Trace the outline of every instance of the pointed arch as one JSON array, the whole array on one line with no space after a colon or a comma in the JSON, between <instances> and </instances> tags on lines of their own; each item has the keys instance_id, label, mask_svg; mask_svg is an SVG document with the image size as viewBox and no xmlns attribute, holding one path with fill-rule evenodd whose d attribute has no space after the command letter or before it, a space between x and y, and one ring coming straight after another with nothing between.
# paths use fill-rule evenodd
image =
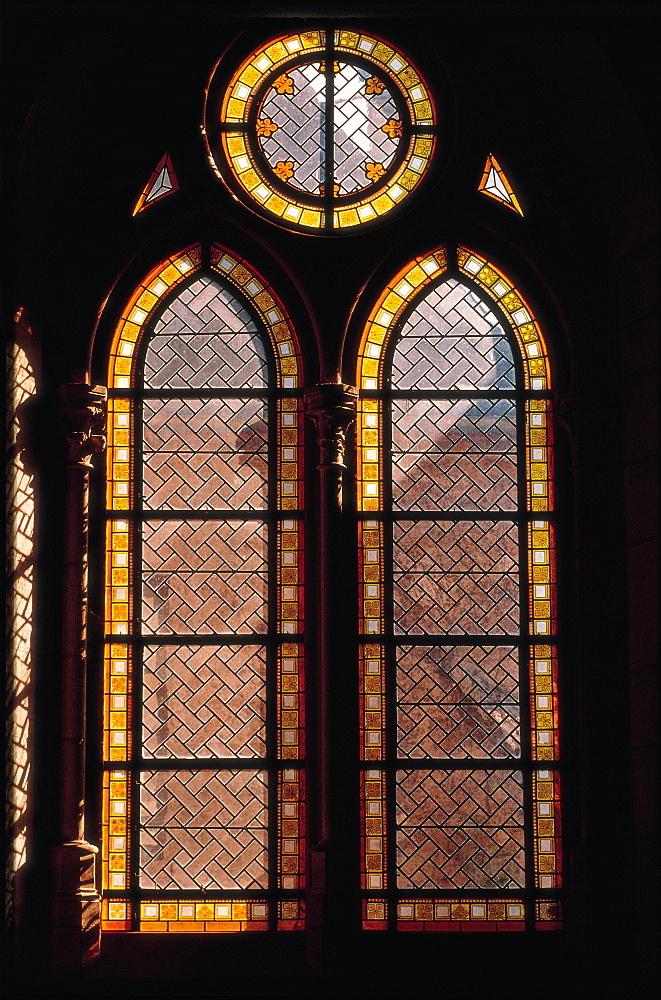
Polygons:
<instances>
[{"instance_id":1,"label":"pointed arch","mask_svg":"<svg viewBox=\"0 0 661 1000\"><path fill-rule=\"evenodd\" d=\"M219 245L194 244L158 263L130 295L113 335L109 366L103 844L104 930L190 931L291 930L301 926L304 882L303 584L301 356L293 326L281 301L254 268Z\"/></svg>"},{"instance_id":2,"label":"pointed arch","mask_svg":"<svg viewBox=\"0 0 661 1000\"><path fill-rule=\"evenodd\" d=\"M546 343L532 307L506 275L490 261L464 247L442 247L403 266L380 294L365 326L358 357L358 504L363 926L367 929L486 930L554 929L560 925L560 777L557 710L555 536L553 485L551 373Z\"/></svg>"}]
</instances>

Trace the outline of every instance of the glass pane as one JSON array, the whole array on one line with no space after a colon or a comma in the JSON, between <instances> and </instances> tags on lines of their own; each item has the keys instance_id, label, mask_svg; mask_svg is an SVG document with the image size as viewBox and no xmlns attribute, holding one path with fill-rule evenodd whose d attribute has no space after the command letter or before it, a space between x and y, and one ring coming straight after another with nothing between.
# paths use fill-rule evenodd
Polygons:
<instances>
[{"instance_id":1,"label":"glass pane","mask_svg":"<svg viewBox=\"0 0 661 1000\"><path fill-rule=\"evenodd\" d=\"M393 400L393 503L396 508L416 510L463 510L472 508L480 510L514 510L517 504L516 427L515 404L508 400L469 400L441 401L423 400Z\"/></svg>"},{"instance_id":2,"label":"glass pane","mask_svg":"<svg viewBox=\"0 0 661 1000\"><path fill-rule=\"evenodd\" d=\"M334 179L341 195L358 191L378 181L390 165L400 144L402 130L399 112L389 89L384 82L370 70L341 62L334 76Z\"/></svg>"},{"instance_id":3,"label":"glass pane","mask_svg":"<svg viewBox=\"0 0 661 1000\"><path fill-rule=\"evenodd\" d=\"M510 522L460 522L398 521L393 524L393 588L395 627L397 633L438 633L461 632L469 634L505 633L517 634L519 626L518 588L519 584L517 526Z\"/></svg>"},{"instance_id":4,"label":"glass pane","mask_svg":"<svg viewBox=\"0 0 661 1000\"><path fill-rule=\"evenodd\" d=\"M266 526L262 524L221 521L186 522L178 521L153 521L145 524L143 530L143 619L145 632L159 634L170 633L189 634L266 632Z\"/></svg>"},{"instance_id":5,"label":"glass pane","mask_svg":"<svg viewBox=\"0 0 661 1000\"><path fill-rule=\"evenodd\" d=\"M146 388L233 388L266 386L267 376L265 349L247 310L229 290L222 288L211 278L201 277L180 291L156 323L155 332L148 345L145 358L144 384Z\"/></svg>"},{"instance_id":6,"label":"glass pane","mask_svg":"<svg viewBox=\"0 0 661 1000\"><path fill-rule=\"evenodd\" d=\"M516 383L512 352L503 330L494 314L477 295L455 279L449 279L428 293L412 312L397 343L393 359L392 385L399 389L446 389L467 390L512 389Z\"/></svg>"},{"instance_id":7,"label":"glass pane","mask_svg":"<svg viewBox=\"0 0 661 1000\"><path fill-rule=\"evenodd\" d=\"M267 409L265 400L148 400L144 401L144 443L143 490L145 507L155 509L201 510L216 509L265 509L267 504Z\"/></svg>"},{"instance_id":8,"label":"glass pane","mask_svg":"<svg viewBox=\"0 0 661 1000\"><path fill-rule=\"evenodd\" d=\"M519 718L518 661L514 647L446 647L408 646L397 649L397 714L399 755L414 757L476 758L518 756L520 752Z\"/></svg>"},{"instance_id":9,"label":"glass pane","mask_svg":"<svg viewBox=\"0 0 661 1000\"><path fill-rule=\"evenodd\" d=\"M454 771L402 770L397 772L396 815L397 829L397 880L399 888L518 888L524 885L524 847L522 774L517 771L491 771L475 769Z\"/></svg>"},{"instance_id":10,"label":"glass pane","mask_svg":"<svg viewBox=\"0 0 661 1000\"><path fill-rule=\"evenodd\" d=\"M266 773L261 771L176 771L142 772L140 788L140 887L145 888L176 889L209 889L266 888L267 882Z\"/></svg>"},{"instance_id":11,"label":"glass pane","mask_svg":"<svg viewBox=\"0 0 661 1000\"><path fill-rule=\"evenodd\" d=\"M263 647L246 645L242 646L158 646L145 648L143 666L143 755L147 757L246 757L263 756L265 752L266 659Z\"/></svg>"},{"instance_id":12,"label":"glass pane","mask_svg":"<svg viewBox=\"0 0 661 1000\"><path fill-rule=\"evenodd\" d=\"M325 179L324 167L325 145L325 77L318 63L298 66L279 76L270 87L257 115L257 132L262 152L278 177L296 188L318 195Z\"/></svg>"}]
</instances>

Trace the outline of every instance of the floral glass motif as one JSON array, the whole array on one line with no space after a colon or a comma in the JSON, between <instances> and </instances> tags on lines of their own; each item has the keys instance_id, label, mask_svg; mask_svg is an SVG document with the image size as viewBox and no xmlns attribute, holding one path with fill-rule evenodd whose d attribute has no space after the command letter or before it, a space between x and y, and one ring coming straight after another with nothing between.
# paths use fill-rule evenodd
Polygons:
<instances>
[{"instance_id":1,"label":"floral glass motif","mask_svg":"<svg viewBox=\"0 0 661 1000\"><path fill-rule=\"evenodd\" d=\"M103 838L103 929L109 931L219 932L300 928L303 917L305 796L304 743L302 458L301 359L291 322L271 289L251 267L216 245L195 245L157 265L130 297L117 327L110 358Z\"/></svg>"},{"instance_id":2,"label":"floral glass motif","mask_svg":"<svg viewBox=\"0 0 661 1000\"><path fill-rule=\"evenodd\" d=\"M158 163L148 182L137 201L132 214L135 215L179 189L179 184L174 169L170 155L166 153Z\"/></svg>"},{"instance_id":3,"label":"floral glass motif","mask_svg":"<svg viewBox=\"0 0 661 1000\"><path fill-rule=\"evenodd\" d=\"M561 926L560 772L559 768L551 399L549 364L543 336L529 304L499 269L468 249L442 247L407 264L387 286L369 316L359 353L358 504L363 928L431 931L555 929Z\"/></svg>"},{"instance_id":4,"label":"floral glass motif","mask_svg":"<svg viewBox=\"0 0 661 1000\"><path fill-rule=\"evenodd\" d=\"M378 219L396 207L420 182L433 152L437 132L435 110L427 88L411 63L397 49L373 37L355 32L313 30L277 38L250 55L233 76L217 114L207 116L206 129L212 162L217 172L249 204L288 227L308 231L343 231Z\"/></svg>"}]
</instances>

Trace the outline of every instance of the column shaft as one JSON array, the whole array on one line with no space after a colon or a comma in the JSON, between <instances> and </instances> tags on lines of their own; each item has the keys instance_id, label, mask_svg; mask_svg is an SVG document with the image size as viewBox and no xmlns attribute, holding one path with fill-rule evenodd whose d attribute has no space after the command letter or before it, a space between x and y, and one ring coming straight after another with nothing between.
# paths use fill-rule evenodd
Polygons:
<instances>
[{"instance_id":1,"label":"column shaft","mask_svg":"<svg viewBox=\"0 0 661 1000\"><path fill-rule=\"evenodd\" d=\"M92 455L106 447L102 433L105 421L105 390L76 382L59 388L59 419L65 451L63 549L63 600L59 764L59 806L58 845L52 849L52 895L51 906L52 960L54 968L64 971L75 971L90 964L98 957L100 945L100 900L95 883L95 865L98 848L88 843L85 836L86 623L87 613L89 475Z\"/></svg>"}]
</instances>

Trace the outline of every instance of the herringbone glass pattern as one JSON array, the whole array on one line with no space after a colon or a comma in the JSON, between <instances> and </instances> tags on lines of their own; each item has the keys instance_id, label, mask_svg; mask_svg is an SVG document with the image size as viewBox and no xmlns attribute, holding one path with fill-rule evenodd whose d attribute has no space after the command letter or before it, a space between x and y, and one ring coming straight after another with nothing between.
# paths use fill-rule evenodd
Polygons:
<instances>
[{"instance_id":1,"label":"herringbone glass pattern","mask_svg":"<svg viewBox=\"0 0 661 1000\"><path fill-rule=\"evenodd\" d=\"M209 277L201 277L179 292L157 322L146 351L144 367L144 388L259 388L267 385L267 369L265 349L251 316L236 296Z\"/></svg>"},{"instance_id":2,"label":"herringbone glass pattern","mask_svg":"<svg viewBox=\"0 0 661 1000\"><path fill-rule=\"evenodd\" d=\"M514 402L506 400L396 400L392 404L393 436L393 503L395 508L417 510L463 510L470 508L481 510L514 510L517 504L516 427Z\"/></svg>"},{"instance_id":3,"label":"herringbone glass pattern","mask_svg":"<svg viewBox=\"0 0 661 1000\"><path fill-rule=\"evenodd\" d=\"M456 770L454 771L397 771L396 824L398 888L516 888L524 886L524 845L522 776L519 771Z\"/></svg>"},{"instance_id":4,"label":"herringbone glass pattern","mask_svg":"<svg viewBox=\"0 0 661 1000\"><path fill-rule=\"evenodd\" d=\"M257 757L265 754L266 682L266 661L264 648L252 645L236 646L182 646L146 647L143 661L143 706L142 729L143 756L160 758Z\"/></svg>"},{"instance_id":5,"label":"herringbone glass pattern","mask_svg":"<svg viewBox=\"0 0 661 1000\"><path fill-rule=\"evenodd\" d=\"M494 633L517 634L519 627L519 584L517 526L510 522L397 521L393 526L393 596L396 633L452 633L483 634Z\"/></svg>"},{"instance_id":6,"label":"herringbone glass pattern","mask_svg":"<svg viewBox=\"0 0 661 1000\"><path fill-rule=\"evenodd\" d=\"M495 314L476 294L454 279L449 279L429 292L413 311L404 326L393 355L392 384L396 389L511 390L515 385L515 372L511 347Z\"/></svg>"},{"instance_id":7,"label":"herringbone glass pattern","mask_svg":"<svg viewBox=\"0 0 661 1000\"><path fill-rule=\"evenodd\" d=\"M290 89L292 93L278 93L275 88L270 88L258 114L260 120L267 119L278 126L277 130L260 138L260 147L270 166L275 170L279 161L293 162L293 176L286 178L293 187L318 195L325 180L324 164L325 156L325 75L319 71L319 63L302 65L287 71L287 75L291 81Z\"/></svg>"},{"instance_id":8,"label":"herringbone glass pattern","mask_svg":"<svg viewBox=\"0 0 661 1000\"><path fill-rule=\"evenodd\" d=\"M155 509L197 510L220 509L265 509L267 502L267 445L266 401L258 399L199 400L149 399L144 402L143 494L145 507Z\"/></svg>"},{"instance_id":9,"label":"herringbone glass pattern","mask_svg":"<svg viewBox=\"0 0 661 1000\"><path fill-rule=\"evenodd\" d=\"M366 164L371 163L387 170L401 142L401 138L392 138L382 129L392 119L399 121L400 116L391 94L386 87L381 94L366 94L366 82L373 72L350 64L339 63L339 71L334 74L334 179L340 186L340 193L351 193L371 186L375 182L367 177Z\"/></svg>"},{"instance_id":10,"label":"herringbone glass pattern","mask_svg":"<svg viewBox=\"0 0 661 1000\"><path fill-rule=\"evenodd\" d=\"M265 771L181 771L143 772L140 787L140 887L145 888L172 889L230 889L267 888L267 788Z\"/></svg>"},{"instance_id":11,"label":"herringbone glass pattern","mask_svg":"<svg viewBox=\"0 0 661 1000\"><path fill-rule=\"evenodd\" d=\"M399 755L413 757L477 758L518 756L520 752L518 687L518 662L513 647L450 647L408 646L397 649L397 718Z\"/></svg>"},{"instance_id":12,"label":"herringbone glass pattern","mask_svg":"<svg viewBox=\"0 0 661 1000\"><path fill-rule=\"evenodd\" d=\"M158 634L169 633L190 634L266 632L266 611L267 582L266 575L266 526L262 523L223 521L188 522L176 520L146 522L143 527L143 592L142 611L144 632Z\"/></svg>"}]
</instances>

